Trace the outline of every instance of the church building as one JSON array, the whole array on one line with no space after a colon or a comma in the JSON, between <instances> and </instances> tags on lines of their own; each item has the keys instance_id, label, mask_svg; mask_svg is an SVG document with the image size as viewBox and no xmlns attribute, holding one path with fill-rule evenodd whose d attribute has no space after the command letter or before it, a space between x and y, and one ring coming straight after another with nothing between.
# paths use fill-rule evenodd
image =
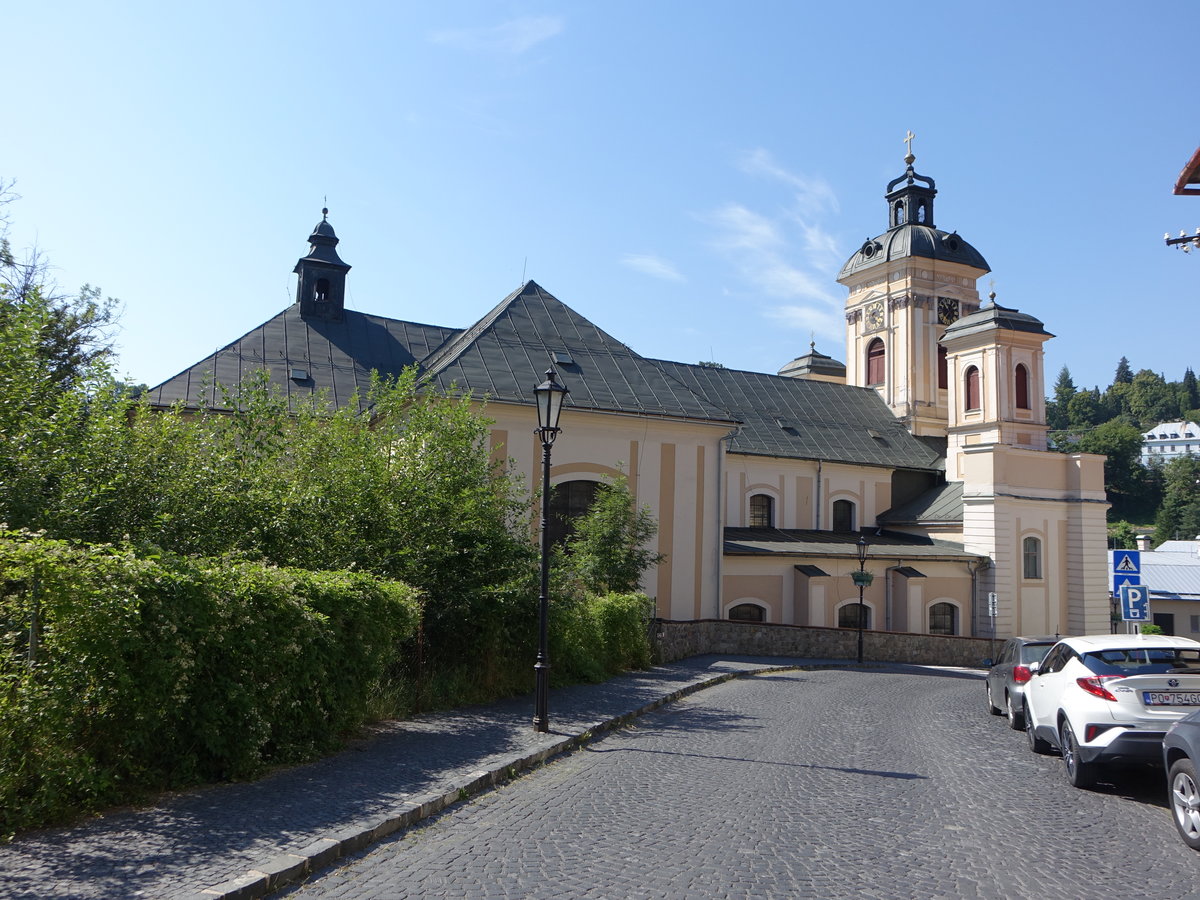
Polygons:
<instances>
[{"instance_id":1,"label":"church building","mask_svg":"<svg viewBox=\"0 0 1200 900\"><path fill-rule=\"evenodd\" d=\"M366 390L372 370L391 375L415 365L427 384L486 398L492 452L539 485L541 457L532 390L551 367L569 391L552 460L553 505L562 517L587 508L597 485L624 472L636 497L658 520L657 550L665 557L643 582L664 620L728 619L829 627L856 627L863 608L864 628L929 634L992 635L1108 632L1109 626L1103 457L1048 450L1045 415L1043 343L1052 337L1036 317L980 299L976 282L990 270L982 255L962 237L934 226L935 181L916 173L910 151L905 172L886 187L886 231L857 249L837 278L847 288L845 365L814 349L769 374L645 358L530 280L466 328L421 324L345 308L348 271L326 212L309 237L310 252L296 263L297 303L150 391L154 405L222 408L222 392L264 368L282 393L298 404L320 392L340 406ZM873 579L859 607L860 553Z\"/></svg>"}]
</instances>

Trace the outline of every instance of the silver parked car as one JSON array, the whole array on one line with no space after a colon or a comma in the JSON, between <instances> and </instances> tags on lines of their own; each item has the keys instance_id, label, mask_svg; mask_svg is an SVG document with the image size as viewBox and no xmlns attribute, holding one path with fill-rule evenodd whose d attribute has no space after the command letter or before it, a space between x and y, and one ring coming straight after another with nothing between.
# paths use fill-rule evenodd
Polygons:
<instances>
[{"instance_id":1,"label":"silver parked car","mask_svg":"<svg viewBox=\"0 0 1200 900\"><path fill-rule=\"evenodd\" d=\"M1024 729L1024 687L1048 651L1058 640L1058 636L1020 636L1007 639L995 663L989 670L986 677L987 708L992 715L1006 714L1011 728L1018 731Z\"/></svg>"},{"instance_id":2,"label":"silver parked car","mask_svg":"<svg viewBox=\"0 0 1200 900\"><path fill-rule=\"evenodd\" d=\"M1182 840L1194 850L1200 850L1200 778L1197 774L1197 766L1200 762L1200 710L1191 713L1174 723L1167 731L1163 741L1163 761L1167 772L1168 800L1176 827Z\"/></svg>"}]
</instances>

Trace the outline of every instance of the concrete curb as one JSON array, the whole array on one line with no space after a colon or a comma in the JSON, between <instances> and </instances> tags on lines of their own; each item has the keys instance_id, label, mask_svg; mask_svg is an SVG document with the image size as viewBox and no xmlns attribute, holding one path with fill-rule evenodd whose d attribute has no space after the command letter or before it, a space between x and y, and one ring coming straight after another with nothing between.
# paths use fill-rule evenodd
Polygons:
<instances>
[{"instance_id":1,"label":"concrete curb","mask_svg":"<svg viewBox=\"0 0 1200 900\"><path fill-rule=\"evenodd\" d=\"M722 673L688 684L627 713L594 723L532 753L517 755L498 763L491 769L471 773L460 782L451 782L449 790L419 796L370 824L354 826L320 839L294 852L280 854L249 870L243 875L186 896L186 900L254 900L301 880L337 861L497 785L506 782L554 757L581 747L597 736L618 728L639 717L693 693L737 678L761 674L823 668L819 665L785 665Z\"/></svg>"}]
</instances>

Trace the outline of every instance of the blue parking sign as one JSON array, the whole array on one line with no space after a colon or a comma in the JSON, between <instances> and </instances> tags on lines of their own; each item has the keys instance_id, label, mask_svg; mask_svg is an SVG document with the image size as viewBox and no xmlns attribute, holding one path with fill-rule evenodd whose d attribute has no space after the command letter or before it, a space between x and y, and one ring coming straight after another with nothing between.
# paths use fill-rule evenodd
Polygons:
<instances>
[{"instance_id":1,"label":"blue parking sign","mask_svg":"<svg viewBox=\"0 0 1200 900\"><path fill-rule=\"evenodd\" d=\"M1131 621L1144 622L1149 620L1149 589L1143 585L1125 585L1120 590L1122 609L1122 617L1124 621Z\"/></svg>"}]
</instances>

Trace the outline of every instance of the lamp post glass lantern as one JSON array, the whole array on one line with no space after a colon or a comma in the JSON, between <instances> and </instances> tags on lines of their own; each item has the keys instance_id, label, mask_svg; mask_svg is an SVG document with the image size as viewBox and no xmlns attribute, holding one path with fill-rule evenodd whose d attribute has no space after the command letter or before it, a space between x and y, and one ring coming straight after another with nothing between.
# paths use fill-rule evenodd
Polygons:
<instances>
[{"instance_id":1,"label":"lamp post glass lantern","mask_svg":"<svg viewBox=\"0 0 1200 900\"><path fill-rule=\"evenodd\" d=\"M553 367L545 372L546 381L534 388L539 425L535 431L542 443L542 502L540 532L541 565L539 607L539 647L535 668L535 712L533 722L535 731L549 732L548 697L549 687L548 622L550 476L551 446L561 430L558 423L565 397L569 392L567 388L557 382Z\"/></svg>"}]
</instances>

